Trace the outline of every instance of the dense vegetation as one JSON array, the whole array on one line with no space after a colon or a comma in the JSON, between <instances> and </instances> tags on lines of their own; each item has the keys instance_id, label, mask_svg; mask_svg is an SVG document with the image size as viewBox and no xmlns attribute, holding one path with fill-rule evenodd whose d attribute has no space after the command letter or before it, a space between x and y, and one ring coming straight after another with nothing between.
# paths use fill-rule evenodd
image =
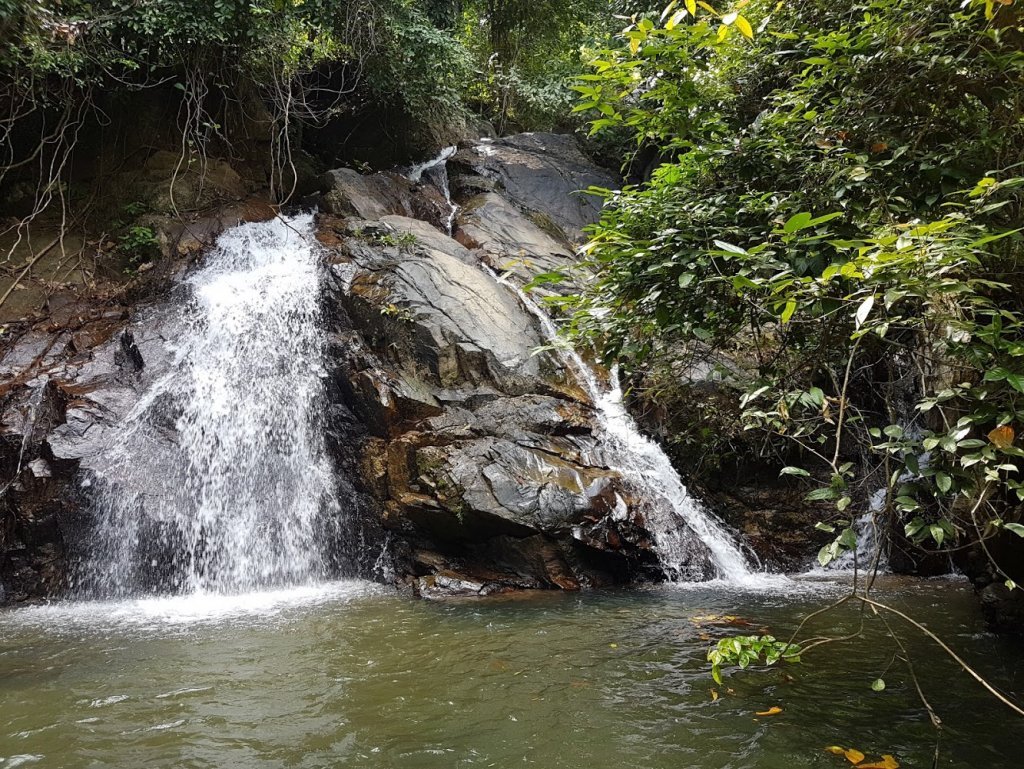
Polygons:
<instances>
[{"instance_id":1,"label":"dense vegetation","mask_svg":"<svg viewBox=\"0 0 1024 769\"><path fill-rule=\"evenodd\" d=\"M0 8L0 175L28 168L49 187L60 182L83 130L107 120L112 96L157 89L162 99L174 102L184 161L240 152L258 122L272 146L273 172L268 180L282 199L292 191L295 176L286 172L302 142L302 128L348 120L349 125L371 113L390 112L398 129L428 134L419 151L453 135L474 109L501 129L568 126L571 101L569 77L582 71L584 44L607 37L611 20L605 0L553 0L543 3L484 0L463 3L440 0L219 0L215 2L128 0L2 0Z\"/></svg>"},{"instance_id":2,"label":"dense vegetation","mask_svg":"<svg viewBox=\"0 0 1024 769\"><path fill-rule=\"evenodd\" d=\"M639 146L654 144L662 154L647 183L613 195L587 252L597 280L578 303L573 330L597 343L607 357L658 370L670 381L694 353L722 360L723 375L743 391L743 423L767 436L763 449L791 461L782 472L821 479L809 499L835 501L838 538L821 553L823 564L854 543L847 510L864 508L874 490L885 489L875 522L885 528L896 518L911 540L933 550L965 538L985 541L1001 526L1018 532L1016 504L1023 498L1014 433L1024 389L1017 276L1022 152L1021 118L1023 58L1013 7L983 3L910 3L891 0L841 4L809 1L782 4L753 2L720 18L707 4L672 3L659 22L641 18L627 31L625 48L607 51L580 86L583 109L598 110L594 131L627 126Z\"/></svg>"}]
</instances>

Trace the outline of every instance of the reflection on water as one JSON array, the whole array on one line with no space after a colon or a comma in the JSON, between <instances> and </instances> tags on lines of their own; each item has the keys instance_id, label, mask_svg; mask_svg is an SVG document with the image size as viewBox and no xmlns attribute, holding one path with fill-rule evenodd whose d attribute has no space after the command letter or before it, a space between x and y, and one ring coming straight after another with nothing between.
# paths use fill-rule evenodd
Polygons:
<instances>
[{"instance_id":1,"label":"reflection on water","mask_svg":"<svg viewBox=\"0 0 1024 769\"><path fill-rule=\"evenodd\" d=\"M893 658L893 645L870 620L867 642L821 647L801 666L736 674L722 688L711 683L703 658L708 644L725 633L770 631L783 637L806 611L826 601L818 588L775 596L714 587L536 595L525 598L443 604L409 600L366 584L343 584L234 598L192 597L113 604L70 604L0 613L0 766L101 767L360 767L387 769L536 766L546 769L778 769L850 766L822 749L835 744L856 747L874 758L892 752L905 767L930 767L935 736L899 664L885 673L887 691L875 694L869 687ZM1015 769L1024 723L990 699L931 644L907 632L918 671L946 726L940 767ZM879 595L924 620L1009 693L1024 693L1022 651L983 631L970 590L962 584L889 581ZM815 633L855 627L853 609L819 623ZM783 708L775 717L755 716L773 705Z\"/></svg>"}]
</instances>

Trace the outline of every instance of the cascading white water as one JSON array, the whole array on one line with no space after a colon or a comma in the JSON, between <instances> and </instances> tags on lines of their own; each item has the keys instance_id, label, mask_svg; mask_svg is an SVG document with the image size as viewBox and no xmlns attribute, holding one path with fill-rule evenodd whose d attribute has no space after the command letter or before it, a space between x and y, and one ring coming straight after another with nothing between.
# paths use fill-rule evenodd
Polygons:
<instances>
[{"instance_id":1,"label":"cascading white water","mask_svg":"<svg viewBox=\"0 0 1024 769\"><path fill-rule=\"evenodd\" d=\"M484 267L496 279L517 292L521 301L537 319L547 340L555 347L564 363L576 376L597 409L602 439L616 461L616 467L630 483L647 493L661 498L668 506L652 505L647 512L647 525L655 538L659 560L669 573L684 574L689 550L687 545L688 533L679 523L680 518L708 549L720 579L739 584L751 582L754 575L743 552L729 532L691 496L668 457L658 444L643 435L625 407L616 371L612 372L611 387L604 390L593 371L575 350L563 343L552 320L526 292Z\"/></svg>"},{"instance_id":2,"label":"cascading white water","mask_svg":"<svg viewBox=\"0 0 1024 769\"><path fill-rule=\"evenodd\" d=\"M326 575L325 547L341 513L334 492L332 464L325 450L321 414L324 397L324 336L320 305L321 268L313 234L313 216L309 214L235 227L223 234L201 268L186 281L193 298L186 309L171 371L156 383L124 422L104 469L98 470L97 525L92 551L83 573L86 589L95 595L119 596L141 592L235 592L270 586L302 584Z\"/></svg>"},{"instance_id":3,"label":"cascading white water","mask_svg":"<svg viewBox=\"0 0 1024 769\"><path fill-rule=\"evenodd\" d=\"M424 175L430 172L438 177L433 181L443 194L449 209L446 221L446 232L450 237L453 232L455 219L458 213L459 207L452 199L447 170L447 162L457 151L457 146L448 146L436 157L413 166L405 174L408 179L414 183L420 183Z\"/></svg>"},{"instance_id":4,"label":"cascading white water","mask_svg":"<svg viewBox=\"0 0 1024 769\"><path fill-rule=\"evenodd\" d=\"M686 565L691 561L690 533L679 522L684 522L707 548L720 578L735 583L750 583L753 575L744 553L721 523L691 497L667 456L658 444L643 435L625 407L616 376L610 389L603 389L593 371L574 350L561 344L553 321L526 293L483 264L483 268L495 279L516 292L524 305L537 319L547 340L555 346L568 369L574 372L598 411L600 432L604 447L615 459L616 467L630 484L648 496L660 498L666 505L653 504L645 511L646 523L655 538L658 556L667 573L684 576L690 572ZM458 207L452 200L447 173L447 161L456 153L457 147L448 147L435 158L410 168L405 175L413 182L419 183L425 174L437 175L432 181L441 189L451 208L446 230L451 236Z\"/></svg>"}]
</instances>

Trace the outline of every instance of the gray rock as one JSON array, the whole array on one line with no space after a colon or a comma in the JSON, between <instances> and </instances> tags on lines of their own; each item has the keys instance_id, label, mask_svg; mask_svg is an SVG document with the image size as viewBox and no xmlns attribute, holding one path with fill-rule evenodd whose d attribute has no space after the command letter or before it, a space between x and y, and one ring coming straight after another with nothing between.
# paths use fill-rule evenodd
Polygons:
<instances>
[{"instance_id":1,"label":"gray rock","mask_svg":"<svg viewBox=\"0 0 1024 769\"><path fill-rule=\"evenodd\" d=\"M616 188L620 182L615 175L598 167L583 154L574 138L570 136L544 133L527 133L500 139L478 142L458 152L450 164L453 186L461 202L468 197L492 187L517 206L545 217L569 242L582 239L582 229L599 218L602 202L600 198L580 192L591 187ZM479 183L479 177L491 181L490 185Z\"/></svg>"},{"instance_id":2,"label":"gray rock","mask_svg":"<svg viewBox=\"0 0 1024 769\"><path fill-rule=\"evenodd\" d=\"M542 273L569 273L575 262L573 250L568 243L555 234L546 231L515 206L496 193L484 193L472 197L463 204L456 218L456 236L460 243L475 251L479 257L496 270L513 275L517 283L523 285Z\"/></svg>"}]
</instances>

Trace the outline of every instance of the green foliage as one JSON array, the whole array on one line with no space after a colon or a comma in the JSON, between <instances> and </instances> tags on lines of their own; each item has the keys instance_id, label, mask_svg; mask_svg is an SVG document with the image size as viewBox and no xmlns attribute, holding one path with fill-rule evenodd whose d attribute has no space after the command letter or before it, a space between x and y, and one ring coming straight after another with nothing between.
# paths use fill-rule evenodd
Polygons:
<instances>
[{"instance_id":1,"label":"green foliage","mask_svg":"<svg viewBox=\"0 0 1024 769\"><path fill-rule=\"evenodd\" d=\"M135 265L145 262L157 254L159 242L152 228L140 225L131 225L118 240L118 249L129 257L130 262Z\"/></svg>"},{"instance_id":2,"label":"green foliage","mask_svg":"<svg viewBox=\"0 0 1024 769\"><path fill-rule=\"evenodd\" d=\"M592 48L608 44L613 28L620 24L612 14L623 4L610 0L470 0L464 4L461 37L472 58L475 74L467 83L467 99L486 117L492 120L500 133L512 127L529 130L570 127L573 102L572 81L583 73Z\"/></svg>"},{"instance_id":3,"label":"green foliage","mask_svg":"<svg viewBox=\"0 0 1024 769\"><path fill-rule=\"evenodd\" d=\"M0 179L9 171L32 172L27 160L41 154L39 166L58 175L83 126L104 121L103 111L95 106L100 94L158 88L176 101L181 144L190 159L204 158L208 151L236 156L251 133L270 137L276 185L285 177L305 125L322 125L336 117L386 105L414 125L436 127L462 117L461 90L469 72L467 55L455 37L433 26L417 2L406 0L169 0L151 3L134 0L64 0L60 3L37 0L8 1L0 32L0 104L12 118L0 124ZM35 137L40 122L53 134ZM255 132L238 130L256 121Z\"/></svg>"},{"instance_id":4,"label":"green foliage","mask_svg":"<svg viewBox=\"0 0 1024 769\"><path fill-rule=\"evenodd\" d=\"M798 664L801 660L801 649L797 645L779 641L769 635L761 636L737 636L721 639L713 648L708 651L707 658L712 665L712 676L717 683L722 684L722 667L736 666L744 670L754 663L772 666L781 661Z\"/></svg>"},{"instance_id":5,"label":"green foliage","mask_svg":"<svg viewBox=\"0 0 1024 769\"><path fill-rule=\"evenodd\" d=\"M818 556L823 564L856 545L849 518L879 486L886 492L879 520L930 551L965 538L984 540L1018 519L1023 492L1013 426L1024 420L1024 352L1016 266L1022 256L1017 226L1021 210L1023 63L1016 9L1004 4L881 0L846 3L805 0L783 4L753 1L738 11L705 3L671 3L659 18L635 17L616 48L602 52L576 88L595 133L627 129L638 147L654 145L666 160L644 185L605 195L606 210L587 247L587 269L596 277L577 301L570 331L593 342L605 358L672 373L693 350L710 350L744 359L735 373L746 428L766 436L763 450L780 458L785 474L809 484L808 501L833 503L836 517L821 526L837 536Z\"/></svg>"}]
</instances>

